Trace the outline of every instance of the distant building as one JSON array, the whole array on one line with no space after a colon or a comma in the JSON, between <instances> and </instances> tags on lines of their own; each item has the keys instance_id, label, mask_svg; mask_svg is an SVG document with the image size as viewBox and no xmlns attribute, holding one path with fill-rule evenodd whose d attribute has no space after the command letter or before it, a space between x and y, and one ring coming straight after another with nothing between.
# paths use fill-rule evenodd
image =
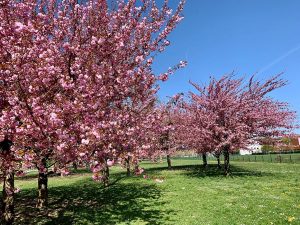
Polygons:
<instances>
[{"instance_id":1,"label":"distant building","mask_svg":"<svg viewBox=\"0 0 300 225\"><path fill-rule=\"evenodd\" d=\"M262 153L262 145L258 144L260 143L255 143L250 145L249 145L244 149L240 149L240 155L250 155L254 153Z\"/></svg>"}]
</instances>

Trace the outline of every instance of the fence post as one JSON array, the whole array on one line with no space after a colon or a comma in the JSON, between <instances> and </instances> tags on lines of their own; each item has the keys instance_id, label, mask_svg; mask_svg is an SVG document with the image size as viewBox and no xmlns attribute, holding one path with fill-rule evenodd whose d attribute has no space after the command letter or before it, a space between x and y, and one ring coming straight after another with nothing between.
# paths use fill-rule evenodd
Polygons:
<instances>
[{"instance_id":1,"label":"fence post","mask_svg":"<svg viewBox=\"0 0 300 225\"><path fill-rule=\"evenodd\" d=\"M271 153L270 155L271 163L273 162Z\"/></svg>"},{"instance_id":2,"label":"fence post","mask_svg":"<svg viewBox=\"0 0 300 225\"><path fill-rule=\"evenodd\" d=\"M282 159L280 154L279 157L279 162L282 163Z\"/></svg>"},{"instance_id":3,"label":"fence post","mask_svg":"<svg viewBox=\"0 0 300 225\"><path fill-rule=\"evenodd\" d=\"M290 163L292 163L292 160L291 153L289 157L290 157Z\"/></svg>"},{"instance_id":4,"label":"fence post","mask_svg":"<svg viewBox=\"0 0 300 225\"><path fill-rule=\"evenodd\" d=\"M264 158L262 154L262 160L264 163Z\"/></svg>"},{"instance_id":5,"label":"fence post","mask_svg":"<svg viewBox=\"0 0 300 225\"><path fill-rule=\"evenodd\" d=\"M256 154L255 156L255 163L256 161Z\"/></svg>"}]
</instances>

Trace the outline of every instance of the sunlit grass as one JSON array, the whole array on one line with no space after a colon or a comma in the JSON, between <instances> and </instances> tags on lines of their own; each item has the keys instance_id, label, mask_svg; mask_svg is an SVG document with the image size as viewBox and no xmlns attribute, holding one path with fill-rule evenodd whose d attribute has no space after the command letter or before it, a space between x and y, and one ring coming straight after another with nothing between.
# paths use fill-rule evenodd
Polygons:
<instances>
[{"instance_id":1,"label":"sunlit grass","mask_svg":"<svg viewBox=\"0 0 300 225\"><path fill-rule=\"evenodd\" d=\"M166 170L166 164L143 163L148 179L134 176L127 179L123 170L119 168L113 168L111 179L115 183L107 188L103 188L101 184L92 181L91 174L83 172L66 177L50 177L49 182L49 210L39 211L35 209L35 201L37 181L33 178L17 180L15 184L23 190L17 194L16 204L17 224L162 224L225 224L300 224L299 214L300 210L300 164L281 164L232 162L232 176L225 178L215 165L210 165L207 169L203 169L199 160L177 160L173 161L173 171Z\"/></svg>"}]
</instances>

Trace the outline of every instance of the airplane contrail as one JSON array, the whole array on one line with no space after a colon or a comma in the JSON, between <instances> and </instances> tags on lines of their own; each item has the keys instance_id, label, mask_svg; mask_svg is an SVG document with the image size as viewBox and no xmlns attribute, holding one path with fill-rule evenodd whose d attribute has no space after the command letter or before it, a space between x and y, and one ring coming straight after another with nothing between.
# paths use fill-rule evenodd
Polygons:
<instances>
[{"instance_id":1,"label":"airplane contrail","mask_svg":"<svg viewBox=\"0 0 300 225\"><path fill-rule=\"evenodd\" d=\"M293 48L284 54L273 61L272 62L265 66L256 73L259 74L266 71L267 70L280 62L292 54L299 50L300 50L300 45L298 46L294 48Z\"/></svg>"}]
</instances>

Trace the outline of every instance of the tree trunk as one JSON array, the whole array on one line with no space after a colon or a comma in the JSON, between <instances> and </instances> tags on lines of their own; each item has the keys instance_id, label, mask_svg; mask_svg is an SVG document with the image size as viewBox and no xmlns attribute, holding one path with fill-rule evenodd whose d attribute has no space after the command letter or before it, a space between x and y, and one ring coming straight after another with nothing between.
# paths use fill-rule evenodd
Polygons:
<instances>
[{"instance_id":1,"label":"tree trunk","mask_svg":"<svg viewBox=\"0 0 300 225\"><path fill-rule=\"evenodd\" d=\"M128 156L125 161L126 161L126 165L127 175L128 178L131 174L130 167L130 156Z\"/></svg>"},{"instance_id":2,"label":"tree trunk","mask_svg":"<svg viewBox=\"0 0 300 225\"><path fill-rule=\"evenodd\" d=\"M2 204L3 221L5 225L9 225L13 224L14 218L14 173L11 171L6 171L3 183L2 202L3 206Z\"/></svg>"},{"instance_id":3,"label":"tree trunk","mask_svg":"<svg viewBox=\"0 0 300 225\"><path fill-rule=\"evenodd\" d=\"M219 171L221 168L220 155L220 154L216 156L217 160L217 164Z\"/></svg>"},{"instance_id":4,"label":"tree trunk","mask_svg":"<svg viewBox=\"0 0 300 225\"><path fill-rule=\"evenodd\" d=\"M37 208L41 208L39 209L46 207L48 203L48 171L46 170L47 171L39 172L38 179L38 193ZM46 159L44 159L42 160L42 164L46 169Z\"/></svg>"},{"instance_id":5,"label":"tree trunk","mask_svg":"<svg viewBox=\"0 0 300 225\"><path fill-rule=\"evenodd\" d=\"M102 171L103 180L103 184L106 188L109 184L109 168L107 164L107 160L105 160L105 165Z\"/></svg>"},{"instance_id":6,"label":"tree trunk","mask_svg":"<svg viewBox=\"0 0 300 225\"><path fill-rule=\"evenodd\" d=\"M203 164L203 168L204 166L206 168L208 164L207 161L207 157L206 153L202 153Z\"/></svg>"},{"instance_id":7,"label":"tree trunk","mask_svg":"<svg viewBox=\"0 0 300 225\"><path fill-rule=\"evenodd\" d=\"M172 169L171 160L171 158L169 154L167 154L167 159L168 169Z\"/></svg>"},{"instance_id":8,"label":"tree trunk","mask_svg":"<svg viewBox=\"0 0 300 225\"><path fill-rule=\"evenodd\" d=\"M229 151L229 146L226 146L223 151L224 157L224 173L227 177L230 173L230 166L229 162L230 158Z\"/></svg>"},{"instance_id":9,"label":"tree trunk","mask_svg":"<svg viewBox=\"0 0 300 225\"><path fill-rule=\"evenodd\" d=\"M76 162L71 163L73 164L73 167L74 171L77 171L78 167Z\"/></svg>"}]
</instances>

